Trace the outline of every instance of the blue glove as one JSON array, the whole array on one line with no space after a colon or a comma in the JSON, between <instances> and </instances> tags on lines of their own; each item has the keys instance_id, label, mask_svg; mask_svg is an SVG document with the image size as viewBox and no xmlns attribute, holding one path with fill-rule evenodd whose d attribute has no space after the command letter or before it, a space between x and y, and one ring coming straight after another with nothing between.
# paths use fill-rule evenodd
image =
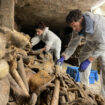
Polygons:
<instances>
[{"instance_id":1,"label":"blue glove","mask_svg":"<svg viewBox=\"0 0 105 105\"><path fill-rule=\"evenodd\" d=\"M81 63L79 69L80 72L84 72L87 68L91 62L87 59Z\"/></svg>"},{"instance_id":2,"label":"blue glove","mask_svg":"<svg viewBox=\"0 0 105 105\"><path fill-rule=\"evenodd\" d=\"M61 58L57 60L57 64L61 63L59 64L62 65L64 61L64 57L61 57Z\"/></svg>"}]
</instances>

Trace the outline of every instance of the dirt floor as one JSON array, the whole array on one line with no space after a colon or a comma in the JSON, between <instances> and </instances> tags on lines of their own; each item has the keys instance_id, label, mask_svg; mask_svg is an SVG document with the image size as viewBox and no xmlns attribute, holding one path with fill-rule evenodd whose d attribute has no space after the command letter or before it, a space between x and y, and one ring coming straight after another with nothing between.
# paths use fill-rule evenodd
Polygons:
<instances>
[{"instance_id":1,"label":"dirt floor","mask_svg":"<svg viewBox=\"0 0 105 105\"><path fill-rule=\"evenodd\" d=\"M98 74L99 79L98 80L97 82L96 80L94 84L89 84L89 91L91 91L93 93L100 94L101 90L100 75ZM72 66L66 63L64 63L62 67L62 72L66 72L67 66Z\"/></svg>"}]
</instances>

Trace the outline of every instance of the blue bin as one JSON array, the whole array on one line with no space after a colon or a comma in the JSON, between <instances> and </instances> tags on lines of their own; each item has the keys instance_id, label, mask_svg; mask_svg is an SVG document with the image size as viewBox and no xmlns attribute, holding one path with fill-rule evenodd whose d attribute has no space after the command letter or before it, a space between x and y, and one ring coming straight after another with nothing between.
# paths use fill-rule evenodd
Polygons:
<instances>
[{"instance_id":1,"label":"blue bin","mask_svg":"<svg viewBox=\"0 0 105 105\"><path fill-rule=\"evenodd\" d=\"M78 69L80 67L67 67L66 73L68 74L75 79L76 82L80 82L79 74Z\"/></svg>"},{"instance_id":2,"label":"blue bin","mask_svg":"<svg viewBox=\"0 0 105 105\"><path fill-rule=\"evenodd\" d=\"M68 66L66 72L68 74L73 78L74 78L76 82L80 82L80 77L78 68L80 67L72 67ZM90 84L94 84L95 80L98 81L98 72L95 70L91 70L89 78L89 82Z\"/></svg>"},{"instance_id":3,"label":"blue bin","mask_svg":"<svg viewBox=\"0 0 105 105\"><path fill-rule=\"evenodd\" d=\"M95 80L98 81L98 74L97 70L91 70L90 77L95 77Z\"/></svg>"},{"instance_id":4,"label":"blue bin","mask_svg":"<svg viewBox=\"0 0 105 105\"><path fill-rule=\"evenodd\" d=\"M91 70L90 77L89 75L89 80L90 84L94 84L95 80L98 81L98 72L95 70Z\"/></svg>"}]
</instances>

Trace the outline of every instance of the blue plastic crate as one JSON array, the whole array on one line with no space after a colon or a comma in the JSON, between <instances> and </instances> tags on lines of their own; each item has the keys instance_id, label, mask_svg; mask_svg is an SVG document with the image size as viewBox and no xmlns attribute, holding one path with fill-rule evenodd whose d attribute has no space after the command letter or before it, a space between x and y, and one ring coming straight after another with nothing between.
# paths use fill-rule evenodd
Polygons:
<instances>
[{"instance_id":1,"label":"blue plastic crate","mask_svg":"<svg viewBox=\"0 0 105 105\"><path fill-rule=\"evenodd\" d=\"M94 84L95 82L95 78L93 77L89 77L89 82L90 84Z\"/></svg>"},{"instance_id":2,"label":"blue plastic crate","mask_svg":"<svg viewBox=\"0 0 105 105\"><path fill-rule=\"evenodd\" d=\"M98 81L98 74L97 70L91 70L90 77L95 77L95 80Z\"/></svg>"},{"instance_id":3,"label":"blue plastic crate","mask_svg":"<svg viewBox=\"0 0 105 105\"><path fill-rule=\"evenodd\" d=\"M80 67L72 67L68 66L66 72L68 74L75 79L76 82L80 82L80 77L78 68ZM90 84L94 84L95 80L98 81L98 72L95 70L91 70L89 78L89 82Z\"/></svg>"},{"instance_id":4,"label":"blue plastic crate","mask_svg":"<svg viewBox=\"0 0 105 105\"><path fill-rule=\"evenodd\" d=\"M67 67L66 73L68 74L75 79L76 82L80 82L79 74L78 69L80 67Z\"/></svg>"}]
</instances>

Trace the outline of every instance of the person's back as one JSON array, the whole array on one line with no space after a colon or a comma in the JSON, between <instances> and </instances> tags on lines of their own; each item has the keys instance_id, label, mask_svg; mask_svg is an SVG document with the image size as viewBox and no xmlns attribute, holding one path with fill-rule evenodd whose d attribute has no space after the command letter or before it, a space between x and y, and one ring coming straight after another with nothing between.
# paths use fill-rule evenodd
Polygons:
<instances>
[{"instance_id":1,"label":"person's back","mask_svg":"<svg viewBox=\"0 0 105 105\"><path fill-rule=\"evenodd\" d=\"M92 19L93 23L93 33L91 34L87 32L86 31L86 36L87 40L93 41L97 41L96 40L100 43L105 43L105 41L101 41L104 40L105 40L104 37L105 39L105 33L104 35L105 31L105 23L104 25L105 21L105 17L101 16L102 15L93 14L89 12L87 12L84 14L86 18L86 15L88 18L88 16ZM89 24L88 22L87 24ZM89 36L89 34L90 34L90 35Z\"/></svg>"},{"instance_id":2,"label":"person's back","mask_svg":"<svg viewBox=\"0 0 105 105\"><path fill-rule=\"evenodd\" d=\"M46 27L44 32L41 38L41 40L45 42L46 44L49 43L53 43L51 45L51 49L55 49L57 46L61 46L61 41L59 37L54 33L50 30L48 29L50 28Z\"/></svg>"}]
</instances>

